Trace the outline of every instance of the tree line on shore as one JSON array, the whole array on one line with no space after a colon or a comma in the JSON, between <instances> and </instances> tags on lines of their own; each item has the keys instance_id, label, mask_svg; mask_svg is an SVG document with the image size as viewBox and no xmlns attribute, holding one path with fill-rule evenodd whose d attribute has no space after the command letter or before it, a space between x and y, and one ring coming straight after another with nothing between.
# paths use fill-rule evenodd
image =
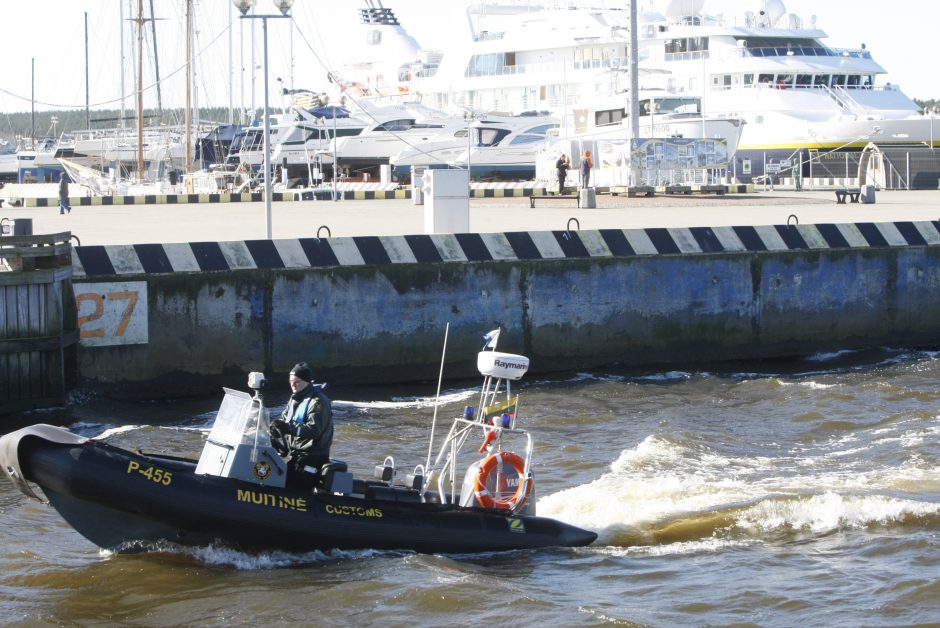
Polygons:
<instances>
[{"instance_id":1,"label":"tree line on shore","mask_svg":"<svg viewBox=\"0 0 940 628\"><path fill-rule=\"evenodd\" d=\"M50 137L85 129L120 128L122 112L118 109L94 110L86 113L86 109L71 109L69 110L52 110L6 113L0 127L0 138L11 142L20 137ZM163 109L162 114L155 109L146 109L144 113L144 122L146 126L171 125L182 125L184 117L182 109ZM223 124L229 121L230 114L228 107L208 107L199 109L198 119L203 122L211 121ZM133 109L126 109L123 114L125 126L135 129L136 115Z\"/></svg>"},{"instance_id":2,"label":"tree line on shore","mask_svg":"<svg viewBox=\"0 0 940 628\"><path fill-rule=\"evenodd\" d=\"M120 128L121 113L120 109L96 110L87 115L84 109L71 110L55 110L9 113L5 114L5 121L0 127L0 138L12 142L18 137L49 137L78 130L102 128ZM160 124L181 125L184 116L182 109L169 110L165 109L161 114L156 110L144 110L145 125L156 126ZM229 122L230 114L228 107L209 107L200 109L198 117L201 121L213 121L221 124ZM925 111L932 111L940 115L940 99L914 99L915 103ZM132 110L124 110L125 125L133 128L136 123L136 116Z\"/></svg>"}]
</instances>

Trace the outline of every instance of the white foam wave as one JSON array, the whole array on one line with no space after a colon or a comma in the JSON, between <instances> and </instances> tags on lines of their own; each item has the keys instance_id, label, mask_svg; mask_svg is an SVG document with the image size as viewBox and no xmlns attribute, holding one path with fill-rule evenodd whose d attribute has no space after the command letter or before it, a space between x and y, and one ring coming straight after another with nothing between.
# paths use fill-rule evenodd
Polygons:
<instances>
[{"instance_id":1,"label":"white foam wave","mask_svg":"<svg viewBox=\"0 0 940 628\"><path fill-rule=\"evenodd\" d=\"M272 551L257 553L248 553L223 546L213 545L201 547L184 547L170 544L151 549L153 551L163 553L183 553L206 565L231 568L242 571L258 571L296 567L316 563L331 562L341 560L358 560L380 555L402 555L403 552L372 550L344 550L316 551L301 553L292 553L281 551Z\"/></svg>"},{"instance_id":2,"label":"white foam wave","mask_svg":"<svg viewBox=\"0 0 940 628\"><path fill-rule=\"evenodd\" d=\"M843 495L832 492L793 499L781 499L766 500L743 511L736 519L735 526L744 529L762 531L792 530L822 534L849 528L863 528L875 524L885 525L901 521L910 516L920 517L940 514L940 504L923 502L879 495Z\"/></svg>"},{"instance_id":3,"label":"white foam wave","mask_svg":"<svg viewBox=\"0 0 940 628\"><path fill-rule=\"evenodd\" d=\"M92 437L96 440L104 440L119 434L120 434L140 429L144 426L138 425L124 425L120 426L115 426L106 428L96 436ZM99 430L102 426L98 426Z\"/></svg>"},{"instance_id":4,"label":"white foam wave","mask_svg":"<svg viewBox=\"0 0 940 628\"><path fill-rule=\"evenodd\" d=\"M644 556L651 556L656 557L676 555L688 555L719 552L731 548L747 547L755 544L755 540L743 540L721 539L712 537L703 540L678 542L665 545L643 545L627 547L618 547L612 546L603 548L601 551L608 555L615 557Z\"/></svg>"},{"instance_id":5,"label":"white foam wave","mask_svg":"<svg viewBox=\"0 0 940 628\"><path fill-rule=\"evenodd\" d=\"M848 355L851 355L858 352L856 350L845 349L831 352L821 352L805 357L804 360L808 362L816 362L816 363L833 361Z\"/></svg>"},{"instance_id":6,"label":"white foam wave","mask_svg":"<svg viewBox=\"0 0 940 628\"><path fill-rule=\"evenodd\" d=\"M708 532L710 527L759 531L797 530L820 533L843 528L902 521L905 517L940 514L940 504L905 498L906 493L915 496L940 492L940 469L914 456L894 465L874 466L864 450L877 444L853 445L849 456L844 444L774 455L733 456L699 444L677 442L651 435L632 448L624 450L606 473L594 481L543 497L537 504L537 513L599 532L602 541L621 538L652 539L654 531L673 522L693 522L690 529Z\"/></svg>"},{"instance_id":7,"label":"white foam wave","mask_svg":"<svg viewBox=\"0 0 940 628\"><path fill-rule=\"evenodd\" d=\"M667 372L659 373L642 376L635 378L639 381L666 382L687 380L692 378L693 374L689 372L681 371L669 371ZM700 373L701 376L707 376L709 373Z\"/></svg>"},{"instance_id":8,"label":"white foam wave","mask_svg":"<svg viewBox=\"0 0 940 628\"><path fill-rule=\"evenodd\" d=\"M333 408L374 409L424 408L433 406L439 401L434 397L403 397L390 400L370 401L360 401L332 400ZM478 394L476 390L467 389L442 394L439 400L440 405L459 403Z\"/></svg>"}]
</instances>

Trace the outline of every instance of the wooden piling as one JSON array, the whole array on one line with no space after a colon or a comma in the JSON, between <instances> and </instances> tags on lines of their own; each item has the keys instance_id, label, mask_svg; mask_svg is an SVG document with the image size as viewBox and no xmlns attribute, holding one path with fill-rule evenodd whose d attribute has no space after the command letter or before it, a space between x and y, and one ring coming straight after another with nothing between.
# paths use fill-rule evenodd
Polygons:
<instances>
[{"instance_id":1,"label":"wooden piling","mask_svg":"<svg viewBox=\"0 0 940 628\"><path fill-rule=\"evenodd\" d=\"M78 336L72 278L70 231L56 234L9 236L0 236L0 414L41 407L64 405L68 388L74 382Z\"/></svg>"}]
</instances>

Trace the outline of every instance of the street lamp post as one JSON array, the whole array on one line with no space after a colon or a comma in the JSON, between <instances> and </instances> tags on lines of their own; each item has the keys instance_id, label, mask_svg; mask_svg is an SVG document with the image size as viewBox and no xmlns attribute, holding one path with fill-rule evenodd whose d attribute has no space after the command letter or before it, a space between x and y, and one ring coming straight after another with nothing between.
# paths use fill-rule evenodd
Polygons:
<instances>
[{"instance_id":1,"label":"street lamp post","mask_svg":"<svg viewBox=\"0 0 940 628\"><path fill-rule=\"evenodd\" d=\"M264 99L263 122L263 164L266 228L265 235L266 239L272 239L272 193L270 151L270 132L268 86L268 43L267 20L271 18L290 18L290 9L294 0L273 0L273 4L280 10L281 15L274 14L262 15L248 14L255 4L257 0L232 0L234 5L241 13L241 19L262 19L263 31L263 47L264 51L263 66Z\"/></svg>"}]
</instances>

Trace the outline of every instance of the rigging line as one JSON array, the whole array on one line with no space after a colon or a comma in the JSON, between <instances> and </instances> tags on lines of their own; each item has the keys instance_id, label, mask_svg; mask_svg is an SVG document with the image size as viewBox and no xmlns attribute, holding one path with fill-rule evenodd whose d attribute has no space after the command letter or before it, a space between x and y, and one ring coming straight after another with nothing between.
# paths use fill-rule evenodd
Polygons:
<instances>
[{"instance_id":1,"label":"rigging line","mask_svg":"<svg viewBox=\"0 0 940 628\"><path fill-rule=\"evenodd\" d=\"M313 56L323 69L331 76L336 76L325 62L319 56L298 26L297 31ZM350 93L346 93L345 96L359 107L359 110L374 122L378 123L379 121L357 98ZM395 137L411 148L419 151L423 153L422 149L408 141L408 139L399 135L395 130L388 130L389 134ZM297 27L296 21L291 15L291 21Z\"/></svg>"},{"instance_id":2,"label":"rigging line","mask_svg":"<svg viewBox=\"0 0 940 628\"><path fill-rule=\"evenodd\" d=\"M39 100L32 99L0 87L0 92L22 101L60 109L83 109L86 105L83 103L79 105L73 104L52 103ZM233 20L200 50L194 54L192 58L189 62L194 62L202 56L216 41L230 30L234 24ZM186 63L175 69L160 81L152 83L144 87L142 91L147 92L153 89L160 84L175 76L185 70L187 64ZM128 94L109 100L102 101L90 104L89 107L96 107L118 103L124 99L136 96L138 90L134 90Z\"/></svg>"}]
</instances>

